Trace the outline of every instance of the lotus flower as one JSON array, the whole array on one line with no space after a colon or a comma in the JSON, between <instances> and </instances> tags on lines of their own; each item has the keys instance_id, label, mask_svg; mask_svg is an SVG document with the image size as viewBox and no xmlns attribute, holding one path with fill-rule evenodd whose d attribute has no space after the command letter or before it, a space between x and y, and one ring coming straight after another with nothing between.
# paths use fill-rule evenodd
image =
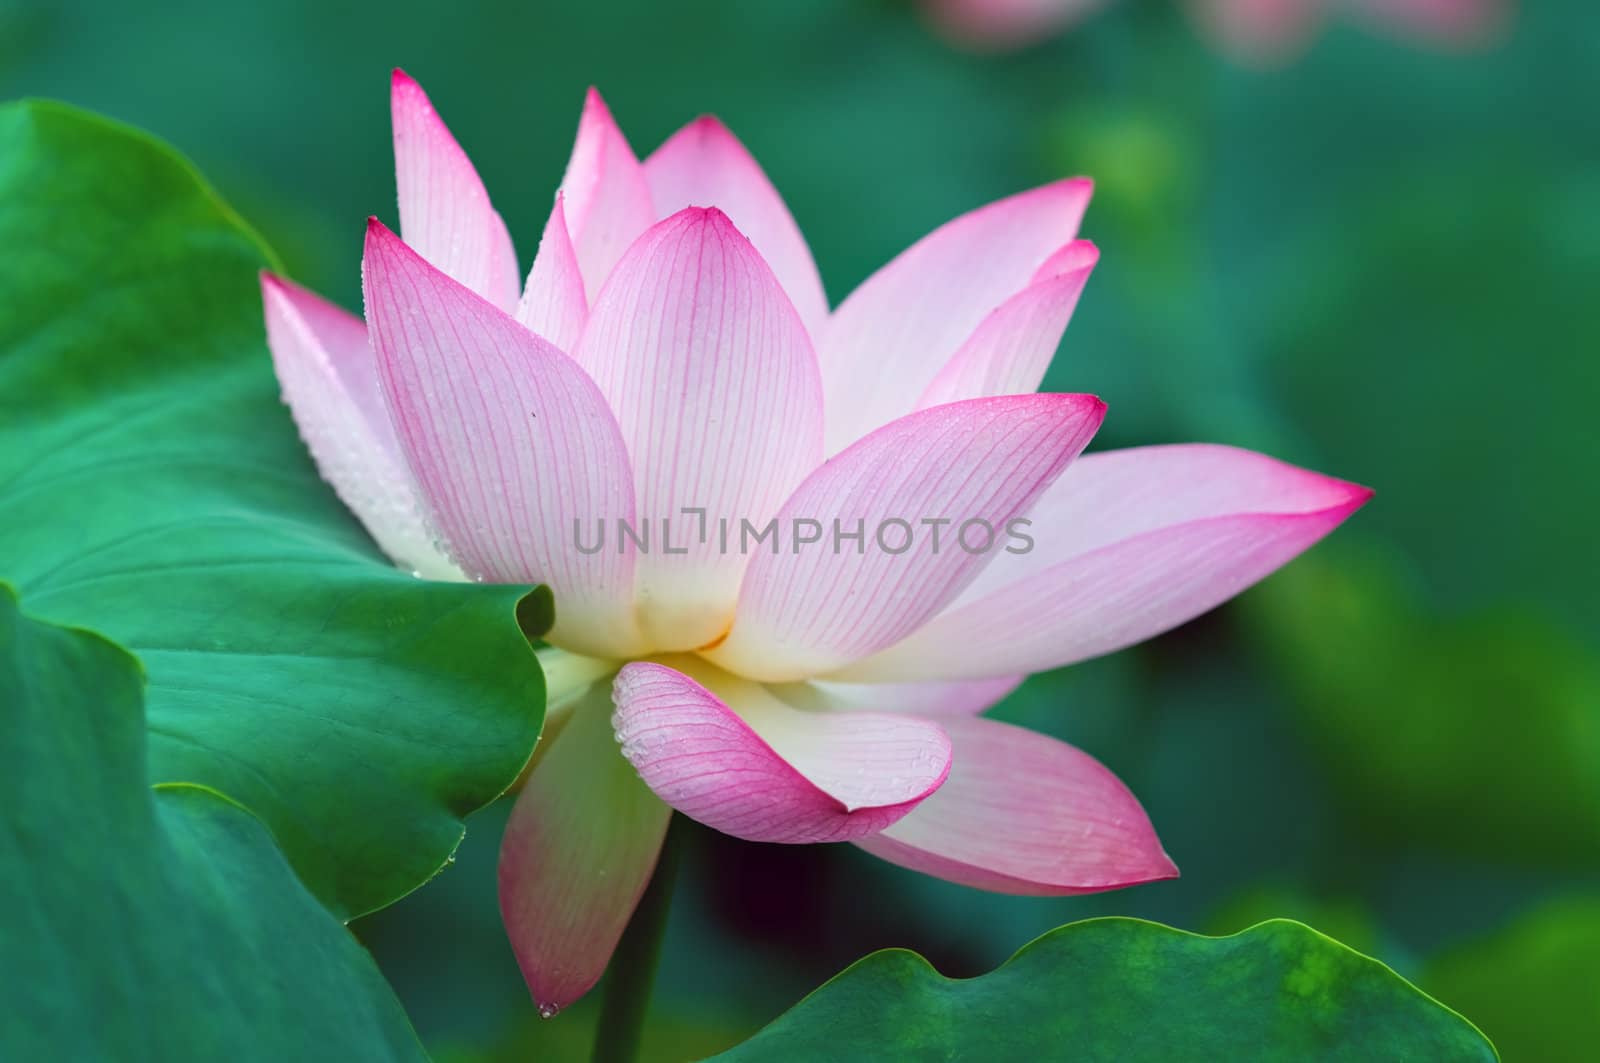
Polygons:
<instances>
[{"instance_id":1,"label":"lotus flower","mask_svg":"<svg viewBox=\"0 0 1600 1063\"><path fill-rule=\"evenodd\" d=\"M641 163L593 91L525 286L508 235L471 164L414 81L396 72L392 98L401 234L370 221L363 265L366 323L279 277L262 278L269 342L288 405L323 475L395 563L425 578L549 584L557 617L540 655L549 683L547 727L503 837L499 888L506 927L537 1004L549 1015L597 981L653 870L672 809L737 838L784 843L848 841L897 864L987 890L1060 895L1117 888L1176 875L1136 798L1102 765L1064 742L980 716L1030 673L1110 652L1166 630L1225 600L1303 551L1366 501L1368 490L1226 446L1162 446L1079 456L1105 414L1094 396L1035 393L1098 256L1076 233L1092 191L1088 180L1063 180L972 211L922 238L831 310L805 240L766 175L716 119L692 121Z\"/></svg>"},{"instance_id":2,"label":"lotus flower","mask_svg":"<svg viewBox=\"0 0 1600 1063\"><path fill-rule=\"evenodd\" d=\"M1503 23L1509 0L1186 0L1194 19L1226 50L1248 60L1280 59L1301 48L1328 16L1340 10L1398 33L1449 47L1466 47L1485 41ZM956 41L987 48L1017 47L1050 36L1104 5L1105 0L926 0L926 8L935 25Z\"/></svg>"}]
</instances>

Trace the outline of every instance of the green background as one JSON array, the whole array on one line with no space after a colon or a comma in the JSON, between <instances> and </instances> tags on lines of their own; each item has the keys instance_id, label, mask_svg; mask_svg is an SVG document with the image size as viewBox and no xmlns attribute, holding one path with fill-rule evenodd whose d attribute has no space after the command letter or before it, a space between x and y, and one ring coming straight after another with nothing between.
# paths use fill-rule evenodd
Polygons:
<instances>
[{"instance_id":1,"label":"green background","mask_svg":"<svg viewBox=\"0 0 1600 1063\"><path fill-rule=\"evenodd\" d=\"M1046 44L1001 57L968 55L929 33L909 5L883 2L467 4L171 3L143 11L96 0L57 5L0 0L0 96L55 96L145 127L186 152L305 282L353 307L364 217L394 218L385 78L396 64L421 80L477 164L527 263L567 152L584 86L597 83L641 153L702 111L721 115L763 161L808 236L834 301L911 239L962 210L1065 173L1089 173L1100 189L1084 228L1104 254L1046 386L1098 392L1111 406L1098 446L1191 439L1240 443L1376 487L1376 499L1329 542L1241 601L1140 649L1032 680L997 713L1076 742L1109 764L1140 794L1184 878L1119 894L1050 900L989 897L880 864L848 847L759 847L693 832L646 1049L663 1057L725 1048L873 947L913 947L950 976L987 972L1043 930L1083 916L1123 914L1221 933L1276 915L1298 917L1384 960L1484 1028L1508 1061L1586 1059L1600 1038L1600 567L1594 547L1600 397L1600 106L1600 12L1584 0L1544 0L1519 11L1505 40L1480 54L1444 55L1337 24L1291 65L1254 71L1217 56L1167 2L1121 3ZM501 808L476 816L455 864L425 889L358 925L428 1048L446 1059L581 1053L589 1008L539 1023L499 930L492 871Z\"/></svg>"}]
</instances>

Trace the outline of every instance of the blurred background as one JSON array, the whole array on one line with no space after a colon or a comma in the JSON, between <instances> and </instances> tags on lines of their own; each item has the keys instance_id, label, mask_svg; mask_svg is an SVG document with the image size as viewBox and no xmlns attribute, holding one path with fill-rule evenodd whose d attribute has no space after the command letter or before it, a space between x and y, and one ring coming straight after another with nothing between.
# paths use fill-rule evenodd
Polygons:
<instances>
[{"instance_id":1,"label":"blurred background","mask_svg":"<svg viewBox=\"0 0 1600 1063\"><path fill-rule=\"evenodd\" d=\"M1091 174L1099 187L1084 228L1104 254L1045 386L1101 394L1111 410L1097 447L1200 439L1245 445L1377 488L1375 501L1324 544L1236 602L1141 648L1031 680L995 713L1074 742L1110 765L1141 797L1184 877L1100 897L1029 899L984 895L882 864L848 846L760 847L691 829L645 1047L652 1059L700 1056L736 1042L871 948L913 947L951 976L983 973L1047 928L1092 915L1131 914L1217 934L1275 915L1298 917L1383 960L1485 1028L1509 1062L1591 1059L1600 1028L1600 479L1600 10L1589 0L1537 0L1467 47L1332 15L1319 35L1269 53L1220 47L1175 0L1106 0L1074 22L1010 50L950 38L909 1L387 3L366 8L301 0L256 4L0 1L0 95L54 96L146 127L187 153L284 256L297 278L355 308L365 216L395 220L386 75L397 64L420 80L478 167L529 263L590 82L599 85L641 156L699 112L719 113L762 161L809 238L833 301L927 229L982 203L1065 174ZM596 998L549 1022L537 1020L499 926L493 869L503 807L479 814L454 865L424 890L358 926L440 1059L582 1058Z\"/></svg>"}]
</instances>

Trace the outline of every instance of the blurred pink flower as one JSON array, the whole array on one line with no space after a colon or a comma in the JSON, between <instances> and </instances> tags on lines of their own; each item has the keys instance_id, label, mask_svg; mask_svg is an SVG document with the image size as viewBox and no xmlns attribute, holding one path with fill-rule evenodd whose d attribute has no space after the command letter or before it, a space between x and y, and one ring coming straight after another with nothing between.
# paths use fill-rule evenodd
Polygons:
<instances>
[{"instance_id":1,"label":"blurred pink flower","mask_svg":"<svg viewBox=\"0 0 1600 1063\"><path fill-rule=\"evenodd\" d=\"M1187 0L1196 20L1226 49L1248 59L1269 60L1289 56L1305 44L1329 15L1342 12L1399 34L1423 40L1445 47L1468 47L1486 40L1501 25L1506 9L1506 0Z\"/></svg>"},{"instance_id":2,"label":"blurred pink flower","mask_svg":"<svg viewBox=\"0 0 1600 1063\"><path fill-rule=\"evenodd\" d=\"M262 277L268 337L285 397L321 472L393 561L424 577L551 585L558 617L541 656L550 695L546 730L503 838L499 879L505 925L536 1002L550 1015L598 980L653 870L671 809L740 838L771 842L850 841L890 861L982 889L1057 895L1115 888L1176 875L1136 798L1102 765L1066 743L980 716L1027 675L1132 645L1217 605L1306 549L1366 501L1368 490L1226 446L1175 445L1080 455L1105 413L1094 396L1035 393L1099 254L1075 235L1092 190L1085 179L1062 180L960 216L917 242L831 310L807 245L772 184L738 140L714 118L694 120L641 163L593 91L525 286L506 229L472 166L414 81L396 72L392 97L401 237L372 219L363 262L366 323L278 276ZM615 519L636 533L592 549L597 530Z\"/></svg>"},{"instance_id":3,"label":"blurred pink flower","mask_svg":"<svg viewBox=\"0 0 1600 1063\"><path fill-rule=\"evenodd\" d=\"M925 0L924 6L936 26L952 40L982 49L1002 49L1021 46L1051 36L1083 17L1105 6L1109 0Z\"/></svg>"},{"instance_id":4,"label":"blurred pink flower","mask_svg":"<svg viewBox=\"0 0 1600 1063\"><path fill-rule=\"evenodd\" d=\"M1185 0L1196 21L1225 49L1248 60L1271 60L1292 54L1316 32L1325 18L1340 11L1403 34L1448 47L1467 47L1488 39L1503 22L1511 0ZM926 0L926 7L935 24L953 39L980 48L1015 47L1048 37L1105 4L1105 0Z\"/></svg>"}]
</instances>

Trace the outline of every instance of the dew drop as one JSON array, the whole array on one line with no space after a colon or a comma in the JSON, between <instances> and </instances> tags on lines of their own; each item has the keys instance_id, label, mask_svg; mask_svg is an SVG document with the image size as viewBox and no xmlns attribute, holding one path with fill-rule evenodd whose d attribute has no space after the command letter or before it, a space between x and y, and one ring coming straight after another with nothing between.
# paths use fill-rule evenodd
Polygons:
<instances>
[{"instance_id":1,"label":"dew drop","mask_svg":"<svg viewBox=\"0 0 1600 1063\"><path fill-rule=\"evenodd\" d=\"M549 1019L554 1017L560 1010L559 1006L547 1003L542 1003L538 1005L538 1013L542 1019Z\"/></svg>"}]
</instances>

